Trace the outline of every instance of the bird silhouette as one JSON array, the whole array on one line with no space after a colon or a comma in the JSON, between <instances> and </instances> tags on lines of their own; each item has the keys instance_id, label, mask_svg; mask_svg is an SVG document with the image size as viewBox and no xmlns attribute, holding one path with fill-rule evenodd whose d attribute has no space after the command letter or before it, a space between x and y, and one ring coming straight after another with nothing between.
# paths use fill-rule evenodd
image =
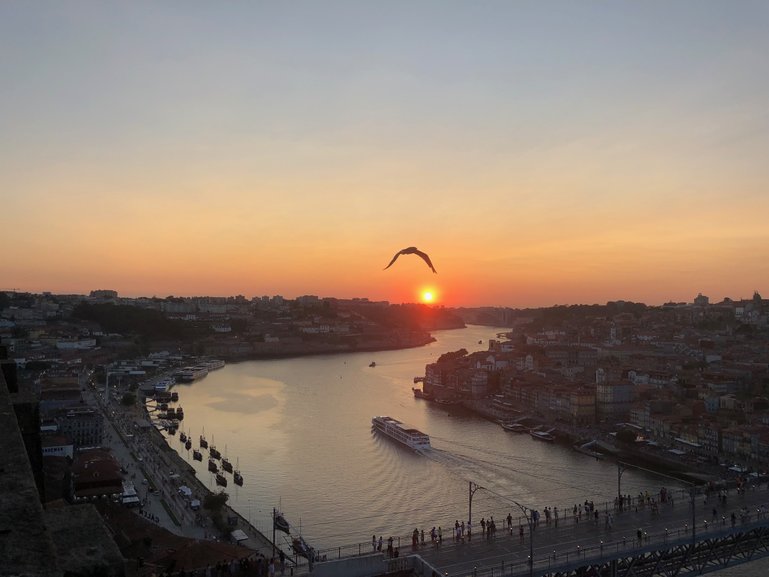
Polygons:
<instances>
[{"instance_id":1,"label":"bird silhouette","mask_svg":"<svg viewBox=\"0 0 769 577\"><path fill-rule=\"evenodd\" d=\"M397 260L400 255L404 254L415 254L423 259L430 268L432 272L438 274L432 263L429 256L425 253L419 250L415 247L408 247L403 249L396 253L390 262L384 270L390 267Z\"/></svg>"}]
</instances>

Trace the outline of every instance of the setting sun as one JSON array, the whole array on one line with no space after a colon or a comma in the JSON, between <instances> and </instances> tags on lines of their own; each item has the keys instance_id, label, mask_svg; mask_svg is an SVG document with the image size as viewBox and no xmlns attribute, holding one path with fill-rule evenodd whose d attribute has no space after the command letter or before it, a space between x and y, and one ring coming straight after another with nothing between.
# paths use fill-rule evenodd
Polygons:
<instances>
[{"instance_id":1,"label":"setting sun","mask_svg":"<svg viewBox=\"0 0 769 577\"><path fill-rule=\"evenodd\" d=\"M421 301L424 303L433 303L436 299L436 294L437 294L435 290L431 288L427 289L422 289L420 293L421 295Z\"/></svg>"}]
</instances>

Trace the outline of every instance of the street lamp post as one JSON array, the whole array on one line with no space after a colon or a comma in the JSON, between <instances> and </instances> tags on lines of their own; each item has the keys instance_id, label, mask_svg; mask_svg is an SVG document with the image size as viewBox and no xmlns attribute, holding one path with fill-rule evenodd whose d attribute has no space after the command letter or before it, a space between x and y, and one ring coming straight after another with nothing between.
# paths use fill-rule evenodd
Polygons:
<instances>
[{"instance_id":1,"label":"street lamp post","mask_svg":"<svg viewBox=\"0 0 769 577\"><path fill-rule=\"evenodd\" d=\"M534 521L532 514L532 510L511 498L486 489L489 492L504 500L508 501L514 504L520 509L527 521L529 529L529 577L533 577L533 566L534 562L533 551L533 543ZM469 491L470 508L469 517L471 519L471 512L472 498L475 492L479 489L485 489L475 483L470 482Z\"/></svg>"},{"instance_id":2,"label":"street lamp post","mask_svg":"<svg viewBox=\"0 0 769 577\"><path fill-rule=\"evenodd\" d=\"M104 400L104 404L105 408L108 404L109 396L109 378L112 373L108 371L107 370L105 380Z\"/></svg>"},{"instance_id":3,"label":"street lamp post","mask_svg":"<svg viewBox=\"0 0 769 577\"><path fill-rule=\"evenodd\" d=\"M690 500L692 517L691 519L692 529L692 547L694 547L696 540L696 519L695 501L697 489L696 484L661 473L647 469L638 466L619 462L618 460L618 494L620 491L620 481L622 474L628 466L639 470L659 476L669 478L679 482L685 483L689 485Z\"/></svg>"},{"instance_id":4,"label":"street lamp post","mask_svg":"<svg viewBox=\"0 0 769 577\"><path fill-rule=\"evenodd\" d=\"M695 504L696 494L696 486L692 485L690 488L691 505L692 515L692 553L693 553L696 540L696 531L695 510L696 502Z\"/></svg>"},{"instance_id":5,"label":"street lamp post","mask_svg":"<svg viewBox=\"0 0 769 577\"><path fill-rule=\"evenodd\" d=\"M623 463L617 460L617 485L618 489L617 498L618 499L617 504L618 507L621 507L620 510L625 509L622 507L623 499L621 491L621 477L625 470L625 467Z\"/></svg>"},{"instance_id":6,"label":"street lamp post","mask_svg":"<svg viewBox=\"0 0 769 577\"><path fill-rule=\"evenodd\" d=\"M529 576L533 577L533 566L534 562L533 551L533 539L534 525L533 527L534 520L532 517L532 510L512 499L508 499L520 509L527 521L529 529L529 561L528 559L529 567Z\"/></svg>"},{"instance_id":7,"label":"street lamp post","mask_svg":"<svg viewBox=\"0 0 769 577\"><path fill-rule=\"evenodd\" d=\"M468 527L472 526L471 525L472 515L472 500L474 495L477 490L484 488L471 481L469 483L469 497L468 520Z\"/></svg>"}]
</instances>

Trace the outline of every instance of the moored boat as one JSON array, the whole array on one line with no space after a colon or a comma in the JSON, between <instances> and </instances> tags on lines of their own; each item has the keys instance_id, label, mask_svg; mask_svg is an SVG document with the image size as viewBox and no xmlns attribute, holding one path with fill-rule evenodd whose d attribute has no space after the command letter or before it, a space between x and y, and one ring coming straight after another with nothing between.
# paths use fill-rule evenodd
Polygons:
<instances>
[{"instance_id":1,"label":"moored boat","mask_svg":"<svg viewBox=\"0 0 769 577\"><path fill-rule=\"evenodd\" d=\"M208 369L206 366L198 365L196 366L183 368L178 374L178 380L181 382L189 383L204 377L208 374Z\"/></svg>"},{"instance_id":2,"label":"moored boat","mask_svg":"<svg viewBox=\"0 0 769 577\"><path fill-rule=\"evenodd\" d=\"M241 486L243 485L243 478L240 472L239 467L239 459L237 459L235 467L233 474L233 479L235 484Z\"/></svg>"},{"instance_id":3,"label":"moored boat","mask_svg":"<svg viewBox=\"0 0 769 577\"><path fill-rule=\"evenodd\" d=\"M154 384L153 389L155 393L167 393L170 387L174 382L169 379L164 379Z\"/></svg>"},{"instance_id":4,"label":"moored boat","mask_svg":"<svg viewBox=\"0 0 769 577\"><path fill-rule=\"evenodd\" d=\"M500 425L507 431L518 433L525 433L529 431L529 429L520 423L501 422Z\"/></svg>"},{"instance_id":5,"label":"moored boat","mask_svg":"<svg viewBox=\"0 0 769 577\"><path fill-rule=\"evenodd\" d=\"M216 477L216 484L222 486L226 487L227 485L227 480L222 474L218 473L217 473L215 479Z\"/></svg>"},{"instance_id":6,"label":"moored boat","mask_svg":"<svg viewBox=\"0 0 769 577\"><path fill-rule=\"evenodd\" d=\"M451 406L459 404L459 401L455 399L439 398L440 399L435 399L435 403L446 406Z\"/></svg>"},{"instance_id":7,"label":"moored boat","mask_svg":"<svg viewBox=\"0 0 769 577\"><path fill-rule=\"evenodd\" d=\"M193 452L193 459L198 461L202 461L202 454L198 449L194 449Z\"/></svg>"},{"instance_id":8,"label":"moored boat","mask_svg":"<svg viewBox=\"0 0 769 577\"><path fill-rule=\"evenodd\" d=\"M208 448L208 443L203 432L200 436L199 441L199 446L202 448Z\"/></svg>"},{"instance_id":9,"label":"moored boat","mask_svg":"<svg viewBox=\"0 0 769 577\"><path fill-rule=\"evenodd\" d=\"M204 362L203 364L209 372L215 370L225 367L225 361L220 359L213 359Z\"/></svg>"},{"instance_id":10,"label":"moored boat","mask_svg":"<svg viewBox=\"0 0 769 577\"><path fill-rule=\"evenodd\" d=\"M221 459L221 452L217 450L216 446L213 444L213 440L212 438L212 443L209 448L209 453L210 457L211 457L218 460Z\"/></svg>"},{"instance_id":11,"label":"moored boat","mask_svg":"<svg viewBox=\"0 0 769 577\"><path fill-rule=\"evenodd\" d=\"M210 472L217 473L218 471L218 467L217 463L213 460L209 459L208 465L208 469Z\"/></svg>"},{"instance_id":12,"label":"moored boat","mask_svg":"<svg viewBox=\"0 0 769 577\"><path fill-rule=\"evenodd\" d=\"M543 441L547 442L551 442L551 443L555 441L555 436L552 434L555 429L551 429L546 431L544 430L534 430L528 431L532 438Z\"/></svg>"},{"instance_id":13,"label":"moored boat","mask_svg":"<svg viewBox=\"0 0 769 577\"><path fill-rule=\"evenodd\" d=\"M292 539L292 548L295 553L311 561L314 559L314 549L308 545L301 535Z\"/></svg>"},{"instance_id":14,"label":"moored boat","mask_svg":"<svg viewBox=\"0 0 769 577\"><path fill-rule=\"evenodd\" d=\"M407 425L389 416L377 416L372 419L372 425L374 429L414 450L422 450L431 448L429 436L415 428Z\"/></svg>"}]
</instances>

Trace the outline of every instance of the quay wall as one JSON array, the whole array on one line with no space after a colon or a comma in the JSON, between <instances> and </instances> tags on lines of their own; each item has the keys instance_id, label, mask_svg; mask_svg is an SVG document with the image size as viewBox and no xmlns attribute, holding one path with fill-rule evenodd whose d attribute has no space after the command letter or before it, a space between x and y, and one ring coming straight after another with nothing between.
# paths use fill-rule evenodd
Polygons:
<instances>
[{"instance_id":1,"label":"quay wall","mask_svg":"<svg viewBox=\"0 0 769 577\"><path fill-rule=\"evenodd\" d=\"M159 449L167 461L168 467L182 474L185 483L197 494L201 496L202 503L204 496L214 494L197 476L195 469L180 456L177 451L170 447L161 432L153 426L150 433L152 441ZM250 538L242 544L247 547L268 556L272 556L272 541L251 524L239 513L226 504L223 511L225 518L236 517L237 525L231 527L231 530L242 529ZM200 510L205 513L204 509Z\"/></svg>"}]
</instances>

